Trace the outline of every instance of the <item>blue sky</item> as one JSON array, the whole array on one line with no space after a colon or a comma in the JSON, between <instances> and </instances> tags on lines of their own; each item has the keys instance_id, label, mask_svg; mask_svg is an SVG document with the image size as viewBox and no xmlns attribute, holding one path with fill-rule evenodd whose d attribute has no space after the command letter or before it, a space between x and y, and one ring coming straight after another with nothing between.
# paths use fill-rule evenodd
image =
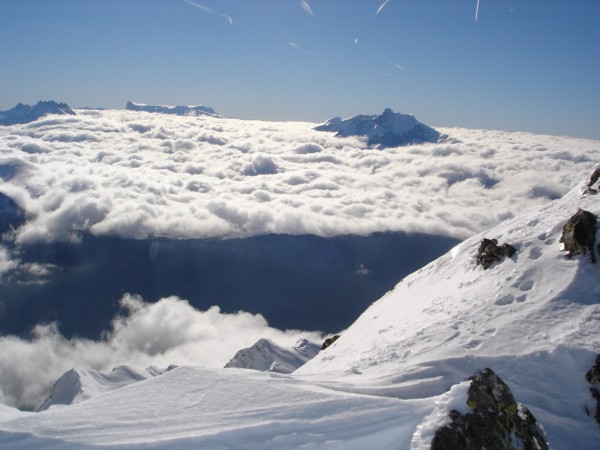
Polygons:
<instances>
[{"instance_id":1,"label":"blue sky","mask_svg":"<svg viewBox=\"0 0 600 450\"><path fill-rule=\"evenodd\" d=\"M529 131L600 139L600 0L481 0L476 21L476 0L389 0L377 15L382 0L4 0L0 1L0 110L11 108L18 102L33 103L40 99L54 99L75 106L123 108L127 100L165 104L206 104L225 116L272 120L304 120L320 122L334 116L381 113L385 107L414 115L428 125Z\"/></svg>"}]
</instances>

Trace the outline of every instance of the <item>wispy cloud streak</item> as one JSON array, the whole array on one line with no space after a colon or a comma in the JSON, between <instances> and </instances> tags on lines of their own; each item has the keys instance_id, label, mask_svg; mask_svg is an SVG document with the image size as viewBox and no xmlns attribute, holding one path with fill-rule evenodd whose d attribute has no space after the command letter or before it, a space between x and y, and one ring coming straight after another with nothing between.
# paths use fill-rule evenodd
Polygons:
<instances>
[{"instance_id":1,"label":"wispy cloud streak","mask_svg":"<svg viewBox=\"0 0 600 450\"><path fill-rule=\"evenodd\" d=\"M375 15L378 15L380 13L390 0L385 0L383 4L382 3L376 12Z\"/></svg>"},{"instance_id":2,"label":"wispy cloud streak","mask_svg":"<svg viewBox=\"0 0 600 450\"><path fill-rule=\"evenodd\" d=\"M476 8L475 17L475 21L479 20L478 19L479 2L479 0L477 0Z\"/></svg>"},{"instance_id":3,"label":"wispy cloud streak","mask_svg":"<svg viewBox=\"0 0 600 450\"><path fill-rule=\"evenodd\" d=\"M184 2L201 10L208 13L222 17L228 20L228 22L232 25L233 25L233 21L231 17L231 16L219 12L211 9L203 5L197 3L190 0L183 0Z\"/></svg>"},{"instance_id":4,"label":"wispy cloud streak","mask_svg":"<svg viewBox=\"0 0 600 450\"><path fill-rule=\"evenodd\" d=\"M301 0L301 6L304 11L312 15L314 15L314 13L309 3L305 0Z\"/></svg>"}]
</instances>

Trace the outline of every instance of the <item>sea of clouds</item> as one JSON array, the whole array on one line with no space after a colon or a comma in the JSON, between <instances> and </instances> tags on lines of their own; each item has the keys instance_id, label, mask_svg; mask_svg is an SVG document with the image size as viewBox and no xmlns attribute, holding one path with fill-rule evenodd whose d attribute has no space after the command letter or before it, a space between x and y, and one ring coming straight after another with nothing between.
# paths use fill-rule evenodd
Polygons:
<instances>
[{"instance_id":1,"label":"sea of clouds","mask_svg":"<svg viewBox=\"0 0 600 450\"><path fill-rule=\"evenodd\" d=\"M50 116L28 124L0 127L0 190L33 215L34 219L17 231L16 240L21 243L73 239L78 231L143 238L151 234L180 238L251 235L269 233L329 235L364 234L387 230L413 231L463 238L513 216L515 212L565 194L598 159L600 142L563 137L462 129L438 129L461 142L420 145L381 150L368 148L359 138L336 138L333 133L313 131L315 124L266 122L204 117L183 117L127 111L79 111L77 116Z\"/></svg>"},{"instance_id":2,"label":"sea of clouds","mask_svg":"<svg viewBox=\"0 0 600 450\"><path fill-rule=\"evenodd\" d=\"M463 238L488 228L528 208L560 197L588 175L600 156L600 142L573 138L493 131L437 128L455 139L453 143L419 145L381 150L370 148L359 137L337 138L331 133L313 131L315 124L263 122L207 117L182 117L126 111L77 111L77 116L50 116L28 124L0 127L0 190L30 214L31 219L10 237L18 245L66 240L76 243L82 231L140 239L151 235L185 238L248 236L267 233L310 234L325 236L392 231L416 232ZM172 296L151 304L129 294L121 299L123 313L114 318L111 330L99 341L63 338L55 324L38 325L29 339L13 336L0 336L0 402L30 409L40 403L58 377L71 367L107 370L118 364L150 365L189 364L220 367L239 350L266 336L283 345L291 345L300 337L320 339L319 333L275 330L261 316L245 313L225 314L216 307L201 312L183 300ZM16 270L40 273L51 269L37 264L22 265L15 255L0 245L0 274Z\"/></svg>"}]
</instances>

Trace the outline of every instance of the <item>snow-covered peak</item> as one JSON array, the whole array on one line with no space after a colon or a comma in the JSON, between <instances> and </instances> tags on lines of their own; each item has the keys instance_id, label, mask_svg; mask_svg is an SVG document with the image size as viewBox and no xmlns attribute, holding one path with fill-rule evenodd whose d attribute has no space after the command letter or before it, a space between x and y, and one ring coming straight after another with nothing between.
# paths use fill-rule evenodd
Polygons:
<instances>
[{"instance_id":1,"label":"snow-covered peak","mask_svg":"<svg viewBox=\"0 0 600 450\"><path fill-rule=\"evenodd\" d=\"M366 137L368 145L377 145L381 148L392 147L430 142L437 143L445 136L420 122L412 115L393 112L390 108L386 108L381 115L360 115L343 120L339 117L332 118L325 123L316 127L315 130L337 132L336 136L344 137L353 136Z\"/></svg>"},{"instance_id":2,"label":"snow-covered peak","mask_svg":"<svg viewBox=\"0 0 600 450\"><path fill-rule=\"evenodd\" d=\"M144 370L137 369L131 366L122 365L116 367L110 372L103 372L91 369L86 370L78 369L72 369L63 374L55 384L51 392L48 396L36 410L41 411L45 410L54 405L69 405L81 402L101 394L115 390L134 383L160 375L171 369L171 367L163 370L155 367L150 367Z\"/></svg>"},{"instance_id":3,"label":"snow-covered peak","mask_svg":"<svg viewBox=\"0 0 600 450\"><path fill-rule=\"evenodd\" d=\"M183 116L204 116L221 117L215 112L213 108L204 105L182 106L149 105L127 101L126 110L135 111L141 111L153 113L168 114Z\"/></svg>"},{"instance_id":4,"label":"snow-covered peak","mask_svg":"<svg viewBox=\"0 0 600 450\"><path fill-rule=\"evenodd\" d=\"M75 112L65 103L60 103L53 101L39 101L36 105L32 106L19 103L13 108L7 111L0 112L0 125L9 125L25 123L29 123L49 114L68 115L75 115Z\"/></svg>"},{"instance_id":5,"label":"snow-covered peak","mask_svg":"<svg viewBox=\"0 0 600 450\"><path fill-rule=\"evenodd\" d=\"M291 373L311 359L319 352L320 345L305 339L300 339L292 348L287 348L280 346L269 339L260 339L251 347L238 351L234 357L226 364L225 368L242 368L281 373Z\"/></svg>"}]
</instances>

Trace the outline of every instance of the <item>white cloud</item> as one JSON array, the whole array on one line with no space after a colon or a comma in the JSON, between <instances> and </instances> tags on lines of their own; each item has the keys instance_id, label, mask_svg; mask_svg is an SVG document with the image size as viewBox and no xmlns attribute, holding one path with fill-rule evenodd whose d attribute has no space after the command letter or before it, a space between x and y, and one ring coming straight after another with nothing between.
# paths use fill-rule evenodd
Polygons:
<instances>
[{"instance_id":1,"label":"white cloud","mask_svg":"<svg viewBox=\"0 0 600 450\"><path fill-rule=\"evenodd\" d=\"M183 238L258 234L276 232L329 235L394 230L428 232L462 238L489 227L515 212L565 193L583 178L598 158L598 142L571 138L492 131L438 128L461 142L374 150L356 137L338 138L331 133L313 131L315 124L294 122L282 123L203 117L179 117L123 111L80 111L77 116L50 117L28 124L0 128L0 190L32 213L34 218L17 232L19 242L76 238L80 231L140 238L151 234Z\"/></svg>"},{"instance_id":2,"label":"white cloud","mask_svg":"<svg viewBox=\"0 0 600 450\"><path fill-rule=\"evenodd\" d=\"M311 7L307 1L305 0L300 0L301 6L304 11L311 15L314 15L314 13Z\"/></svg>"},{"instance_id":3,"label":"white cloud","mask_svg":"<svg viewBox=\"0 0 600 450\"><path fill-rule=\"evenodd\" d=\"M98 370L108 370L120 364L125 363L143 368L151 365L166 367L171 364L211 367L222 367L240 349L248 347L261 338L270 338L281 345L290 346L303 337L318 341L323 338L319 333L294 330L284 331L271 328L262 316L243 312L232 314L222 313L216 305L205 311L196 310L185 300L174 297L163 298L155 303L146 303L138 296L127 294L120 301L125 313L113 319L112 328L100 341L78 338L64 339L56 325L38 325L33 331L31 339L25 339L14 336L0 336L0 403L32 409L37 406L45 397L54 383L63 373L72 368L92 368Z\"/></svg>"}]
</instances>

